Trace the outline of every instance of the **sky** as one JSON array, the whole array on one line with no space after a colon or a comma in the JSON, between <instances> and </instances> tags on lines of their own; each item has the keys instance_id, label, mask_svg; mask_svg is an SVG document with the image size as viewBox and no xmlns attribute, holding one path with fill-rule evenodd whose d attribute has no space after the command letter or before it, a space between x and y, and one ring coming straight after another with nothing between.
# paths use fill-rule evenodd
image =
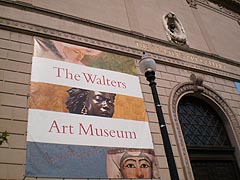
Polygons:
<instances>
[{"instance_id":1,"label":"sky","mask_svg":"<svg viewBox=\"0 0 240 180\"><path fill-rule=\"evenodd\" d=\"M239 82L235 82L235 84L237 88L239 93L240 93L240 83Z\"/></svg>"}]
</instances>

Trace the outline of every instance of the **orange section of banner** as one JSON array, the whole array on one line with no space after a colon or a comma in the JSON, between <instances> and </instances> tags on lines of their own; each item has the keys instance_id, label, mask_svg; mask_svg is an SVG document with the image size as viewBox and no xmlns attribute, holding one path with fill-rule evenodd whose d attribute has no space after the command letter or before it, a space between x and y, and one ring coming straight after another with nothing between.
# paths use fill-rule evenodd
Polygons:
<instances>
[{"instance_id":1,"label":"orange section of banner","mask_svg":"<svg viewBox=\"0 0 240 180\"><path fill-rule=\"evenodd\" d=\"M51 111L62 112L70 112L67 108L66 104L68 97L68 93L67 91L72 88L70 87L52 84L44 83L31 82L31 95L29 99L29 108L32 109L38 109ZM113 118L119 118L128 120L147 121L147 117L146 112L144 107L144 103L142 98L139 98L117 94L115 98L114 105L114 111Z\"/></svg>"}]
</instances>

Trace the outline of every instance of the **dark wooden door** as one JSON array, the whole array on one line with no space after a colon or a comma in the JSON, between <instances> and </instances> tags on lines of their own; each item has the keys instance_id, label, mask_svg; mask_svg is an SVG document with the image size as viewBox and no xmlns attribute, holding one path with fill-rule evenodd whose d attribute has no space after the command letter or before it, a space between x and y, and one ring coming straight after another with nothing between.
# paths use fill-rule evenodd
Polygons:
<instances>
[{"instance_id":1,"label":"dark wooden door","mask_svg":"<svg viewBox=\"0 0 240 180\"><path fill-rule=\"evenodd\" d=\"M184 137L186 145L188 150L188 154L190 159L195 180L240 180L240 175L239 170L234 153L234 147L232 147L222 120L218 114L209 104L198 98L191 96L186 96L181 99L179 103L178 110L178 115Z\"/></svg>"},{"instance_id":2,"label":"dark wooden door","mask_svg":"<svg viewBox=\"0 0 240 180\"><path fill-rule=\"evenodd\" d=\"M233 161L229 161L223 160L225 161L218 160L218 161L200 160L194 161L194 159L191 163L195 179L196 180L240 180L239 174L238 172L238 168L236 167L236 163Z\"/></svg>"}]
</instances>

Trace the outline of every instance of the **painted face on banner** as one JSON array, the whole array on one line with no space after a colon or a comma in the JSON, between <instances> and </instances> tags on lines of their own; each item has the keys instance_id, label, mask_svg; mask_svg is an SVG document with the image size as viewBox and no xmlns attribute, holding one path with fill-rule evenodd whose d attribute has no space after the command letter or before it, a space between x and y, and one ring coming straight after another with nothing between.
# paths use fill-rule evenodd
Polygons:
<instances>
[{"instance_id":1,"label":"painted face on banner","mask_svg":"<svg viewBox=\"0 0 240 180\"><path fill-rule=\"evenodd\" d=\"M128 157L130 158L126 158L122 163L121 171L124 178L152 178L152 163L147 159L143 157Z\"/></svg>"},{"instance_id":2,"label":"painted face on banner","mask_svg":"<svg viewBox=\"0 0 240 180\"><path fill-rule=\"evenodd\" d=\"M85 54L84 55L84 51L83 51L79 48L75 48L65 47L63 52L65 55L65 60L69 62L72 62L78 64L82 64L81 61L83 58Z\"/></svg>"},{"instance_id":3,"label":"painted face on banner","mask_svg":"<svg viewBox=\"0 0 240 180\"><path fill-rule=\"evenodd\" d=\"M114 101L115 95L110 93L105 93L94 91L90 91L88 95L88 97L86 101L86 105L87 109L89 115L93 115L107 117L112 117L114 112Z\"/></svg>"}]
</instances>

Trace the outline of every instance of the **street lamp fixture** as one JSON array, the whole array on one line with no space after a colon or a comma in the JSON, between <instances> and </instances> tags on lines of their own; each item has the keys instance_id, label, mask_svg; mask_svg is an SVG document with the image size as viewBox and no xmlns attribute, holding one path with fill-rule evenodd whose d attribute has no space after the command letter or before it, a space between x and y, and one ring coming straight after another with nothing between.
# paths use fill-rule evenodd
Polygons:
<instances>
[{"instance_id":1,"label":"street lamp fixture","mask_svg":"<svg viewBox=\"0 0 240 180\"><path fill-rule=\"evenodd\" d=\"M154 101L157 115L160 128L162 136L163 142L164 147L170 172L171 180L179 180L179 178L175 162L171 145L169 138L166 124L164 118L157 90L156 85L155 78L156 64L154 60L150 57L146 56L144 52L139 64L141 73L143 73L148 81L149 81L149 85L151 88Z\"/></svg>"}]
</instances>

